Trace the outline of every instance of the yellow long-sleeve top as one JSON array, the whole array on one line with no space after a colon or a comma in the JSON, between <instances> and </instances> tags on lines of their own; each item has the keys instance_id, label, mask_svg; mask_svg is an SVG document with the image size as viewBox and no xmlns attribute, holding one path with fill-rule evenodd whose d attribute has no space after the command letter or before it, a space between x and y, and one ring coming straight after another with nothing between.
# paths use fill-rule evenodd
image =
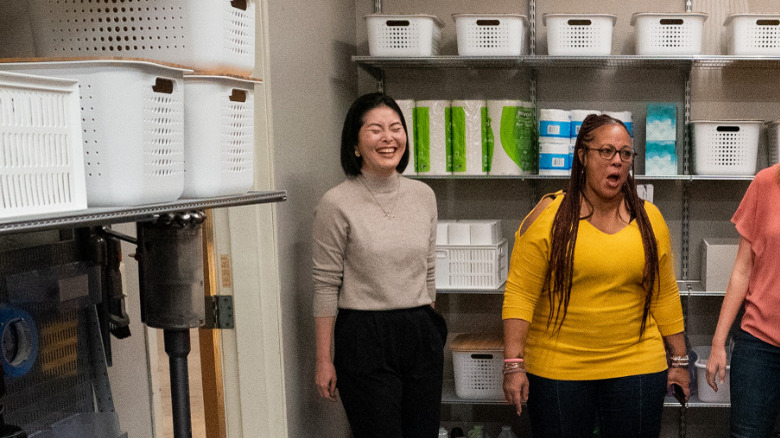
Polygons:
<instances>
[{"instance_id":1,"label":"yellow long-sleeve top","mask_svg":"<svg viewBox=\"0 0 780 438\"><path fill-rule=\"evenodd\" d=\"M563 199L561 194L544 210L521 237L517 232L504 296L503 319L515 318L530 321L530 326L524 352L525 361L528 372L545 378L561 380L591 380L612 378L664 371L667 366L662 336L683 332L684 324L681 303L673 266L673 258L668 229L660 212L653 204L645 201L645 207L656 237L659 257L660 289L653 297L649 318L643 336L639 337L645 294L642 284L644 264L644 249L636 219L615 234L604 233L585 220L580 221L575 248L572 290L567 313L559 333L555 333L554 323L547 324L550 312L549 293L544 283L549 260L553 219Z\"/></svg>"}]
</instances>

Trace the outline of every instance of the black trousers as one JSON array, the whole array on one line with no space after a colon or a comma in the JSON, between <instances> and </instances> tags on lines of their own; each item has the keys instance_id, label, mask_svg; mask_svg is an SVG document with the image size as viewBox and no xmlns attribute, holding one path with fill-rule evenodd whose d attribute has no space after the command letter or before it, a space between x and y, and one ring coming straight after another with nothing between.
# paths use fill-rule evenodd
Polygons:
<instances>
[{"instance_id":1,"label":"black trousers","mask_svg":"<svg viewBox=\"0 0 780 438\"><path fill-rule=\"evenodd\" d=\"M440 419L443 364L443 353L447 332L446 324L442 316L426 305L418 308L383 311L365 311L339 309L334 330L335 351L334 362L337 374L337 387L355 438L437 438Z\"/></svg>"}]
</instances>

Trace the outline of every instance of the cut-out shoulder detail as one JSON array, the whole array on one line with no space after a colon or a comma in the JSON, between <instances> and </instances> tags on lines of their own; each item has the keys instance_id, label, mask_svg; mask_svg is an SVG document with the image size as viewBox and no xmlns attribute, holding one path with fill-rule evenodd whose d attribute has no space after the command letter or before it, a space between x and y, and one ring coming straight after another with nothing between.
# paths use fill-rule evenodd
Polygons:
<instances>
[{"instance_id":1,"label":"cut-out shoulder detail","mask_svg":"<svg viewBox=\"0 0 780 438\"><path fill-rule=\"evenodd\" d=\"M518 237L523 235L527 230L545 209L545 208L551 204L559 193L552 193L544 196L526 217L521 224L518 235Z\"/></svg>"}]
</instances>

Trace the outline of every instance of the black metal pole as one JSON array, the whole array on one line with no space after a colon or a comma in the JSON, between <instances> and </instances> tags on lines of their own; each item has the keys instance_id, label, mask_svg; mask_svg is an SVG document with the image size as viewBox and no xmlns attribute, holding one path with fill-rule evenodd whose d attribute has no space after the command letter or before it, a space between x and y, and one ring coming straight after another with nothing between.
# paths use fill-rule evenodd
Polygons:
<instances>
[{"instance_id":1,"label":"black metal pole","mask_svg":"<svg viewBox=\"0 0 780 438\"><path fill-rule=\"evenodd\" d=\"M189 379L187 357L191 349L189 329L165 329L164 334L164 344L165 350L169 357L173 427L173 438L192 438L192 432L190 408Z\"/></svg>"}]
</instances>

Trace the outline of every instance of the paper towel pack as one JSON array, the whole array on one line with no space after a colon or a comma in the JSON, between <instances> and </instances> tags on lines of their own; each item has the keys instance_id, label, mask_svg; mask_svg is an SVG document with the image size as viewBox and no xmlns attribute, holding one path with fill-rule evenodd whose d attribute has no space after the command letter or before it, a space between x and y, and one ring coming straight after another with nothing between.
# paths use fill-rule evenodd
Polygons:
<instances>
[{"instance_id":1,"label":"paper towel pack","mask_svg":"<svg viewBox=\"0 0 780 438\"><path fill-rule=\"evenodd\" d=\"M451 153L451 115L450 100L422 100L416 102L414 117L416 124L415 134L416 168L418 174L435 175L446 175L452 172Z\"/></svg>"},{"instance_id":2,"label":"paper towel pack","mask_svg":"<svg viewBox=\"0 0 780 438\"><path fill-rule=\"evenodd\" d=\"M490 138L491 144L488 144L487 125L488 127L486 100L453 100L451 105L452 123L452 139L451 144L452 166L452 172L456 174L475 175L486 175L488 170L487 164L483 157L488 154L488 149L492 150L492 138Z\"/></svg>"},{"instance_id":3,"label":"paper towel pack","mask_svg":"<svg viewBox=\"0 0 780 438\"><path fill-rule=\"evenodd\" d=\"M410 99L402 100L400 99L395 101L401 110L403 116L407 127L407 141L409 152L409 159L408 164L403 173L405 175L414 175L417 173L416 168L416 164L414 142L414 115L415 101Z\"/></svg>"},{"instance_id":4,"label":"paper towel pack","mask_svg":"<svg viewBox=\"0 0 780 438\"><path fill-rule=\"evenodd\" d=\"M535 111L531 103L519 100L489 100L487 103L489 128L492 134L493 145L489 171L490 175L530 175L536 173L538 156Z\"/></svg>"}]
</instances>

